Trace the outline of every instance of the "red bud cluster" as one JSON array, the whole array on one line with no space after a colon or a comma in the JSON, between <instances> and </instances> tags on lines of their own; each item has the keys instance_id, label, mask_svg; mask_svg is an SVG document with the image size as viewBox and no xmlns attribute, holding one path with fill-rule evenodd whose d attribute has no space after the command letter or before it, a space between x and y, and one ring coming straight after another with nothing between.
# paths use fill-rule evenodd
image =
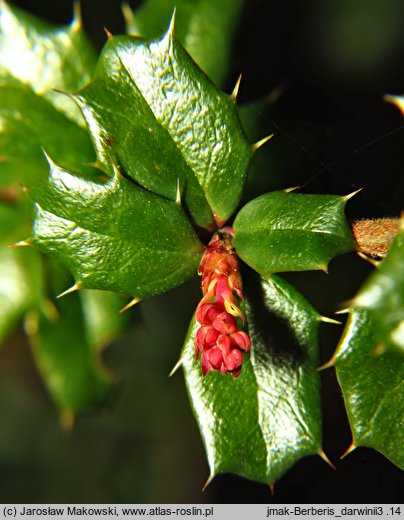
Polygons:
<instances>
[{"instance_id":1,"label":"red bud cluster","mask_svg":"<svg viewBox=\"0 0 404 520\"><path fill-rule=\"evenodd\" d=\"M203 297L196 310L196 319L201 325L196 334L196 359L202 353L201 360L203 376L210 371L219 371L223 374L230 372L235 378L240 374L243 360L243 352L248 352L251 347L251 342L247 333L239 329L238 319L245 323L244 316L237 303L236 298L243 301L242 285L238 265L237 256L226 234L223 239L216 234L207 247L197 272L202 276L202 286Z\"/></svg>"}]
</instances>

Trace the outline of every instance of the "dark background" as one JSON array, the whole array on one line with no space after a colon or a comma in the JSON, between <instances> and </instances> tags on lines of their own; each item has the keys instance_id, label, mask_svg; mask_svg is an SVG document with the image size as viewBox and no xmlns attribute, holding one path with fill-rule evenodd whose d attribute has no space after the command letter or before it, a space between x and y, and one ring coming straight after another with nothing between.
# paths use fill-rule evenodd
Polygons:
<instances>
[{"instance_id":1,"label":"dark background","mask_svg":"<svg viewBox=\"0 0 404 520\"><path fill-rule=\"evenodd\" d=\"M324 449L338 468L335 472L318 457L308 457L298 462L276 485L273 498L267 487L230 475L217 476L204 493L200 490L209 473L202 445L188 402L181 373L168 380L167 376L176 361L199 292L197 279L180 288L146 302L135 312L131 333L109 348L105 358L121 379L118 390L103 412L78 418L72 435L62 433L55 410L39 378L21 331L15 333L0 353L0 502L96 502L125 503L199 502L362 503L402 501L403 474L378 452L361 447L340 462L339 458L352 440L334 370L323 372ZM365 189L348 204L348 217L397 216L403 207L404 136L403 117L395 107L382 101L385 94L404 94L404 3L400 0L248 0L235 41L232 66L224 89L230 92L239 73L244 74L239 101L245 105L273 93L270 108L252 108L258 122L251 133L263 136L273 131L277 135L254 165L246 193L251 197L265 190L299 184L303 192L347 194L360 187ZM338 304L352 296L370 271L370 267L354 255L345 255L332 261L329 274L313 272L287 276L321 312L331 316ZM83 0L82 9L85 27L99 49L105 40L104 25L114 34L123 32L123 21L118 0ZM71 0L21 0L14 3L56 23L67 23L71 14ZM324 326L322 331L322 356L325 361L334 351L341 329ZM134 7L141 2L128 2Z\"/></svg>"}]
</instances>

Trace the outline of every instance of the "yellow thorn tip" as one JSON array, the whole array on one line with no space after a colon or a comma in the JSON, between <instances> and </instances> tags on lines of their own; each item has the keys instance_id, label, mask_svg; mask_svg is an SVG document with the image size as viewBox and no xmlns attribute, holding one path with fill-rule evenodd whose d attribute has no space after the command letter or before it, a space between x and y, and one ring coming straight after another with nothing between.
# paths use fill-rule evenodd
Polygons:
<instances>
[{"instance_id":1,"label":"yellow thorn tip","mask_svg":"<svg viewBox=\"0 0 404 520\"><path fill-rule=\"evenodd\" d=\"M172 377L182 365L183 361L181 357L174 366L172 370L170 371L169 376L170 377Z\"/></svg>"},{"instance_id":2,"label":"yellow thorn tip","mask_svg":"<svg viewBox=\"0 0 404 520\"><path fill-rule=\"evenodd\" d=\"M318 454L332 469L336 470L336 468L335 466L330 460L326 454L323 450L324 449L320 449L318 452Z\"/></svg>"},{"instance_id":3,"label":"yellow thorn tip","mask_svg":"<svg viewBox=\"0 0 404 520\"><path fill-rule=\"evenodd\" d=\"M339 321L331 318L329 318L325 316L320 316L320 321L325 322L323 323L328 323L333 324L340 325L343 324Z\"/></svg>"},{"instance_id":4,"label":"yellow thorn tip","mask_svg":"<svg viewBox=\"0 0 404 520\"><path fill-rule=\"evenodd\" d=\"M80 289L80 286L77 284L76 284L71 287L57 296L57 299L59 299L63 297Z\"/></svg>"},{"instance_id":5,"label":"yellow thorn tip","mask_svg":"<svg viewBox=\"0 0 404 520\"><path fill-rule=\"evenodd\" d=\"M357 446L353 440L352 443L350 445L340 457L341 461L342 460L351 453L357 448Z\"/></svg>"},{"instance_id":6,"label":"yellow thorn tip","mask_svg":"<svg viewBox=\"0 0 404 520\"><path fill-rule=\"evenodd\" d=\"M253 154L255 152L270 140L273 138L274 134L272 134L262 139L256 143L252 145Z\"/></svg>"},{"instance_id":7,"label":"yellow thorn tip","mask_svg":"<svg viewBox=\"0 0 404 520\"><path fill-rule=\"evenodd\" d=\"M346 202L352 198L357 194L363 190L363 188L359 188L359 189L349 194L342 197L345 202Z\"/></svg>"},{"instance_id":8,"label":"yellow thorn tip","mask_svg":"<svg viewBox=\"0 0 404 520\"><path fill-rule=\"evenodd\" d=\"M134 306L141 301L140 298L135 298L132 300L118 312L122 313L125 312L125 311Z\"/></svg>"},{"instance_id":9,"label":"yellow thorn tip","mask_svg":"<svg viewBox=\"0 0 404 520\"><path fill-rule=\"evenodd\" d=\"M17 242L8 246L8 247L12 248L17 247L25 247L33 245L28 241L30 240L23 240L18 242Z\"/></svg>"},{"instance_id":10,"label":"yellow thorn tip","mask_svg":"<svg viewBox=\"0 0 404 520\"><path fill-rule=\"evenodd\" d=\"M301 186L296 186L288 188L287 188L283 190L286 193L290 193L295 191L301 188Z\"/></svg>"},{"instance_id":11,"label":"yellow thorn tip","mask_svg":"<svg viewBox=\"0 0 404 520\"><path fill-rule=\"evenodd\" d=\"M239 91L242 78L242 75L240 74L237 80L233 90L230 96L233 101L236 102Z\"/></svg>"},{"instance_id":12,"label":"yellow thorn tip","mask_svg":"<svg viewBox=\"0 0 404 520\"><path fill-rule=\"evenodd\" d=\"M104 31L108 39L112 39L113 37L113 36L110 32L106 27L104 27Z\"/></svg>"}]
</instances>

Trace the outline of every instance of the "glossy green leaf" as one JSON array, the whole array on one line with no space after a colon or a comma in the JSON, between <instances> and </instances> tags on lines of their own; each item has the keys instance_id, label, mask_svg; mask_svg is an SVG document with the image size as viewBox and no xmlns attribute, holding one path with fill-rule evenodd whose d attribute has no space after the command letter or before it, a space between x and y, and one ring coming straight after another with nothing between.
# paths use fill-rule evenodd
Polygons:
<instances>
[{"instance_id":1,"label":"glossy green leaf","mask_svg":"<svg viewBox=\"0 0 404 520\"><path fill-rule=\"evenodd\" d=\"M402 229L396 236L390 248L386 257L368 279L354 299L353 305L367 310L373 322L378 343L378 350L382 351L387 348L397 349L404 355L404 233Z\"/></svg>"},{"instance_id":2,"label":"glossy green leaf","mask_svg":"<svg viewBox=\"0 0 404 520\"><path fill-rule=\"evenodd\" d=\"M235 30L242 10L243 0L146 0L134 15L127 6L125 10L128 33L149 38L156 38L162 34L175 7L176 9L176 35L187 51L206 74L219 85L223 83L229 67L231 47Z\"/></svg>"},{"instance_id":3,"label":"glossy green leaf","mask_svg":"<svg viewBox=\"0 0 404 520\"><path fill-rule=\"evenodd\" d=\"M192 320L182 356L182 362L190 398L203 438L211 471L211 478L218 473L229 472L265 483L273 483L298 460L305 455L319 453L321 449L321 425L319 376L315 369L318 363L318 336L319 316L303 297L281 278L273 276L270 283L253 277L247 280L246 288L248 297L246 308L247 321L252 342L251 354L245 358L241 374L237 379L210 372L206 377L202 376L200 362L195 360L195 335L198 325Z\"/></svg>"},{"instance_id":4,"label":"glossy green leaf","mask_svg":"<svg viewBox=\"0 0 404 520\"><path fill-rule=\"evenodd\" d=\"M91 141L86 131L70 120L43 97L37 94L28 86L10 77L2 77L0 81L0 153L3 159L0 165L1 184L14 181L29 186L47 177L48 165L42 147L61 164L68 167L77 168L86 170L84 164L94 161L94 152Z\"/></svg>"},{"instance_id":5,"label":"glossy green leaf","mask_svg":"<svg viewBox=\"0 0 404 520\"><path fill-rule=\"evenodd\" d=\"M113 290L141 298L163 292L182 283L196 272L202 250L202 246L180 206L138 187L117 172L112 178L106 181L91 181L72 174L52 164L48 182L32 194L38 206L33 231L33 242L43 251L61 260L74 276L77 285L84 288Z\"/></svg>"},{"instance_id":6,"label":"glossy green leaf","mask_svg":"<svg viewBox=\"0 0 404 520\"><path fill-rule=\"evenodd\" d=\"M326 270L330 259L335 256L355 249L353 238L344 214L346 198L332 195L312 195L288 193L281 191L263 195L250 202L239 211L234 223L235 238L234 245L240 257L249 265L265 277L277 272L313 270L318 269Z\"/></svg>"},{"instance_id":7,"label":"glossy green leaf","mask_svg":"<svg viewBox=\"0 0 404 520\"><path fill-rule=\"evenodd\" d=\"M74 103L66 97L61 96L51 90L56 89L70 92L76 91L90 81L96 62L96 54L91 44L82 31L81 23L77 15L73 21L68 27L59 27L48 23L18 9L10 6L2 0L0 4L0 75L11 75L30 86L37 94L45 96L53 105L79 124L83 123L81 115Z\"/></svg>"},{"instance_id":8,"label":"glossy green leaf","mask_svg":"<svg viewBox=\"0 0 404 520\"><path fill-rule=\"evenodd\" d=\"M31 307L38 306L42 296L42 275L40 262L38 254L28 248L9 248L1 246L0 249L0 343L5 337Z\"/></svg>"},{"instance_id":9,"label":"glossy green leaf","mask_svg":"<svg viewBox=\"0 0 404 520\"><path fill-rule=\"evenodd\" d=\"M95 81L75 97L86 119L94 141L99 161L110 171L112 158L122 166L125 173L146 189L172 199L176 196L177 178L184 192L184 201L197 225L208 227L212 224L212 211L218 223L224 222L231 216L239 201L252 149L247 143L239 121L236 106L232 99L217 89L195 64L172 34L171 29L161 39L150 41L132 37L113 37L107 44L99 61Z\"/></svg>"},{"instance_id":10,"label":"glossy green leaf","mask_svg":"<svg viewBox=\"0 0 404 520\"><path fill-rule=\"evenodd\" d=\"M402 356L398 351L390 350L378 355L376 348L378 344L378 330L368 311L364 309L352 308L344 334L332 361L335 365L339 382L343 391L345 403L352 431L354 446L366 446L376 449L382 453L394 463L404 470L404 448L402 440L402 423L404 411L404 377Z\"/></svg>"}]
</instances>

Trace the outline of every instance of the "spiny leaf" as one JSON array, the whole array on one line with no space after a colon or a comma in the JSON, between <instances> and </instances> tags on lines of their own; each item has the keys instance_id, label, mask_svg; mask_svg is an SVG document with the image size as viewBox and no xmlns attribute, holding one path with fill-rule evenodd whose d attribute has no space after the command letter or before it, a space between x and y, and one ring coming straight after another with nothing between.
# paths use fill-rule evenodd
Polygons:
<instances>
[{"instance_id":1,"label":"spiny leaf","mask_svg":"<svg viewBox=\"0 0 404 520\"><path fill-rule=\"evenodd\" d=\"M176 9L176 35L187 51L206 74L219 85L223 83L229 66L231 48L233 37L244 0L148 0L133 14L127 6L125 9L128 33L149 38L157 38L164 30L168 20L175 7Z\"/></svg>"},{"instance_id":2,"label":"spiny leaf","mask_svg":"<svg viewBox=\"0 0 404 520\"><path fill-rule=\"evenodd\" d=\"M48 23L9 5L1 0L0 5L0 75L11 75L30 86L40 95L44 95L53 105L79 124L83 124L83 120L77 108L71 100L52 91L56 89L69 92L78 90L90 80L96 61L96 55L92 46L82 31L80 20L74 19L70 25L62 28Z\"/></svg>"},{"instance_id":3,"label":"spiny leaf","mask_svg":"<svg viewBox=\"0 0 404 520\"><path fill-rule=\"evenodd\" d=\"M318 336L319 316L303 297L279 277L273 276L270 283L253 277L246 282L247 296L246 315L252 342L251 356L246 358L241 374L236 380L216 372L203 377L199 363L195 359L195 335L198 325L192 320L182 355L186 381L191 401L203 438L211 470L211 478L218 473L230 472L265 483L273 483L298 460L305 455L319 453L321 446L321 417L320 410L319 377L315 369L318 363Z\"/></svg>"},{"instance_id":4,"label":"spiny leaf","mask_svg":"<svg viewBox=\"0 0 404 520\"><path fill-rule=\"evenodd\" d=\"M267 277L276 272L297 271L320 269L326 270L328 263L332 257L355 249L353 237L344 215L345 198L331 195L311 195L280 192L264 194L250 202L239 211L234 223L235 238L234 245L240 257L263 276Z\"/></svg>"},{"instance_id":5,"label":"spiny leaf","mask_svg":"<svg viewBox=\"0 0 404 520\"><path fill-rule=\"evenodd\" d=\"M177 177L185 188L185 201L196 223L205 227L212 225L209 206L219 224L225 221L231 216L239 201L252 149L247 143L239 121L236 106L233 100L218 90L200 70L175 38L170 29L161 39L149 41L131 37L115 37L109 40L101 56L97 69L96 79L88 89L84 89L76 98L90 129L100 162L110 169L111 157L116 156L118 163L122 165L126 174L142 186L154 192L172 198L176 191ZM121 129L124 121L125 132Z\"/></svg>"},{"instance_id":6,"label":"spiny leaf","mask_svg":"<svg viewBox=\"0 0 404 520\"><path fill-rule=\"evenodd\" d=\"M404 452L402 438L402 434L404 407L404 385L402 357L399 352L392 350L377 354L378 338L378 327L372 320L370 312L364 309L353 308L350 313L346 329L332 361L335 365L338 379L342 389L352 432L354 445L371 447L381 452L400 468L404 469Z\"/></svg>"},{"instance_id":7,"label":"spiny leaf","mask_svg":"<svg viewBox=\"0 0 404 520\"><path fill-rule=\"evenodd\" d=\"M37 205L37 213L33 231L33 242L42 250L60 259L74 275L76 284L83 288L103 289L117 291L141 298L163 292L182 283L194 274L201 256L202 246L182 210L177 204L139 188L118 173L105 182L87 180L72 174L51 163L51 169L48 182L33 192Z\"/></svg>"},{"instance_id":8,"label":"spiny leaf","mask_svg":"<svg viewBox=\"0 0 404 520\"><path fill-rule=\"evenodd\" d=\"M76 168L86 171L84 164L94 161L94 152L91 141L86 131L70 120L62 113L57 110L43 97L37 94L28 86L8 76L0 79L0 153L3 157L0 167L2 182L18 182L26 186L30 186L46 178L48 167L42 148L43 147L59 162L65 166Z\"/></svg>"},{"instance_id":9,"label":"spiny leaf","mask_svg":"<svg viewBox=\"0 0 404 520\"><path fill-rule=\"evenodd\" d=\"M378 344L378 350L382 351L387 348L397 349L404 355L404 230L401 230L396 236L390 248L386 257L368 279L354 299L353 305L367 310L374 326Z\"/></svg>"}]
</instances>

